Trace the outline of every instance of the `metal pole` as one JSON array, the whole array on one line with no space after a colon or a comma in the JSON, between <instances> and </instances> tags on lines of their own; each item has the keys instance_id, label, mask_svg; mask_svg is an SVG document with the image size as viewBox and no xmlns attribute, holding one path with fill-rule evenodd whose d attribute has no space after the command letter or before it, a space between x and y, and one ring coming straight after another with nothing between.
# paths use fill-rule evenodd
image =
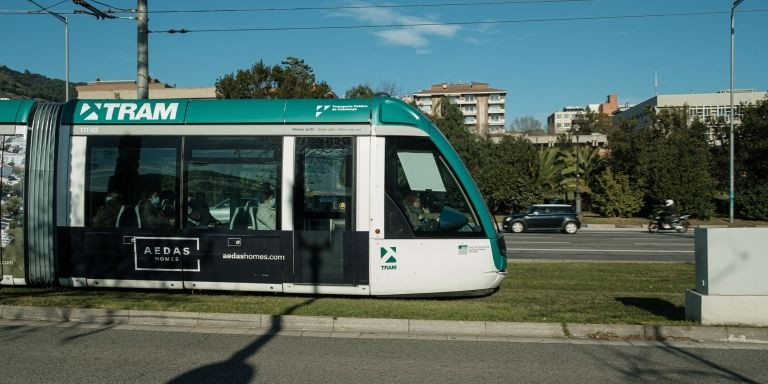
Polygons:
<instances>
[{"instance_id":1,"label":"metal pole","mask_svg":"<svg viewBox=\"0 0 768 384\"><path fill-rule=\"evenodd\" d=\"M147 4L147 0L138 0L137 13L137 99L149 99L148 85L149 81L148 70L148 27Z\"/></svg>"},{"instance_id":2,"label":"metal pole","mask_svg":"<svg viewBox=\"0 0 768 384\"><path fill-rule=\"evenodd\" d=\"M576 198L575 196L576 202L576 212L579 218L581 218L581 203L582 203L581 199L580 178L580 158L579 151L580 147L579 144L580 142L579 133L577 130L576 141L577 141L576 146Z\"/></svg>"},{"instance_id":3,"label":"metal pole","mask_svg":"<svg viewBox=\"0 0 768 384\"><path fill-rule=\"evenodd\" d=\"M68 102L70 100L70 96L69 91L70 91L69 78L69 43L68 18L64 17L65 29L65 102Z\"/></svg>"},{"instance_id":4,"label":"metal pole","mask_svg":"<svg viewBox=\"0 0 768 384\"><path fill-rule=\"evenodd\" d=\"M734 31L734 14L736 7L744 0L733 0L730 15L730 119L729 142L729 220L732 224L734 221L734 198L735 194L734 181L734 119L735 115L734 110Z\"/></svg>"}]
</instances>

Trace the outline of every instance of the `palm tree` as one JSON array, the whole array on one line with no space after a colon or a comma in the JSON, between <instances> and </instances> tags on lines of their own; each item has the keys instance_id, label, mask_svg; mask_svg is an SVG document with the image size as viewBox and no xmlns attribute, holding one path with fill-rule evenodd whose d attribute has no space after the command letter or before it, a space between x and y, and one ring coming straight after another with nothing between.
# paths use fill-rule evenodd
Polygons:
<instances>
[{"instance_id":1,"label":"palm tree","mask_svg":"<svg viewBox=\"0 0 768 384\"><path fill-rule=\"evenodd\" d=\"M538 168L536 171L536 181L542 189L545 196L551 197L561 195L564 191L561 186L561 171L563 167L561 160L561 150L555 146L548 148L543 148L539 151L538 158Z\"/></svg>"},{"instance_id":2,"label":"palm tree","mask_svg":"<svg viewBox=\"0 0 768 384\"><path fill-rule=\"evenodd\" d=\"M567 191L576 191L577 183L577 164L578 162L579 188L582 193L591 194L591 189L589 185L590 176L595 173L600 169L603 160L600 154L600 148L592 148L588 146L579 146L567 151L561 152L561 160L564 165L561 171L561 187ZM575 152L578 151L578 160Z\"/></svg>"}]
</instances>

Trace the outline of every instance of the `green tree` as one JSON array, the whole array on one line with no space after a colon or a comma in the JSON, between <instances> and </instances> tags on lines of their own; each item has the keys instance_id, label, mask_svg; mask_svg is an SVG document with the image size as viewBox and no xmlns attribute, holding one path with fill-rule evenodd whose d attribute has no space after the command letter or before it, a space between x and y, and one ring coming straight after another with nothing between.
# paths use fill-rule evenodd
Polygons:
<instances>
[{"instance_id":1,"label":"green tree","mask_svg":"<svg viewBox=\"0 0 768 384\"><path fill-rule=\"evenodd\" d=\"M734 131L734 136L735 198L738 213L749 219L768 219L768 168L768 97L751 106L742 105L742 117L740 126Z\"/></svg>"},{"instance_id":2,"label":"green tree","mask_svg":"<svg viewBox=\"0 0 768 384\"><path fill-rule=\"evenodd\" d=\"M445 136L460 156L469 170L473 175L477 175L480 166L487 153L488 147L481 142L477 136L468 131L464 123L464 117L459 107L444 96L439 100L435 109L436 113L432 118L435 124Z\"/></svg>"},{"instance_id":3,"label":"green tree","mask_svg":"<svg viewBox=\"0 0 768 384\"><path fill-rule=\"evenodd\" d=\"M217 98L231 99L274 98L274 90L276 84L273 78L271 69L260 60L249 69L239 69L236 73L225 75L217 80L215 85Z\"/></svg>"},{"instance_id":4,"label":"green tree","mask_svg":"<svg viewBox=\"0 0 768 384\"><path fill-rule=\"evenodd\" d=\"M592 207L593 211L598 213L605 217L630 217L639 211L643 205L643 193L637 188L631 184L628 177L621 173L615 174L609 169L605 169L596 179L594 189L592 196Z\"/></svg>"},{"instance_id":5,"label":"green tree","mask_svg":"<svg viewBox=\"0 0 768 384\"><path fill-rule=\"evenodd\" d=\"M277 65L272 68L272 75L277 85L276 92L277 98L326 98L333 94L329 85L325 81L317 82L312 68L301 59L293 57L288 57L278 67Z\"/></svg>"},{"instance_id":6,"label":"green tree","mask_svg":"<svg viewBox=\"0 0 768 384\"><path fill-rule=\"evenodd\" d=\"M637 169L639 184L645 188L645 207L648 212L659 206L667 199L673 199L676 203L679 212L689 213L702 218L709 218L714 212L714 205L712 201L714 194L714 183L709 173L710 155L707 137L708 127L700 121L690 123L685 108L660 110L658 114L651 116L652 127L645 132L639 152Z\"/></svg>"},{"instance_id":7,"label":"green tree","mask_svg":"<svg viewBox=\"0 0 768 384\"><path fill-rule=\"evenodd\" d=\"M768 220L768 182L764 181L758 181L742 183L739 189L736 189L735 204L738 208L738 213L747 219L762 220Z\"/></svg>"},{"instance_id":8,"label":"green tree","mask_svg":"<svg viewBox=\"0 0 768 384\"><path fill-rule=\"evenodd\" d=\"M2 204L2 208L4 212L11 216L15 216L20 214L23 202L21 198L17 196L11 196Z\"/></svg>"},{"instance_id":9,"label":"green tree","mask_svg":"<svg viewBox=\"0 0 768 384\"><path fill-rule=\"evenodd\" d=\"M355 86L348 90L345 94L345 99L365 99L373 97L375 93L368 84L360 84Z\"/></svg>"},{"instance_id":10,"label":"green tree","mask_svg":"<svg viewBox=\"0 0 768 384\"><path fill-rule=\"evenodd\" d=\"M734 160L739 183L754 183L755 181L768 179L768 97L752 106L742 106L743 115L740 124L734 133Z\"/></svg>"},{"instance_id":11,"label":"green tree","mask_svg":"<svg viewBox=\"0 0 768 384\"><path fill-rule=\"evenodd\" d=\"M261 61L257 62L250 68L226 75L216 80L216 94L218 98L262 98L266 99L279 98L326 98L333 94L329 85L323 81L318 82L311 67L301 59L293 57L289 57L280 64L270 68Z\"/></svg>"},{"instance_id":12,"label":"green tree","mask_svg":"<svg viewBox=\"0 0 768 384\"><path fill-rule=\"evenodd\" d=\"M477 179L481 191L486 198L489 206L493 212L509 212L520 211L530 205L540 202L543 195L541 187L536 183L534 177L530 171L538 156L534 147L529 141L522 138L505 137L500 143L496 144L489 140L485 141L488 151L478 172Z\"/></svg>"},{"instance_id":13,"label":"green tree","mask_svg":"<svg viewBox=\"0 0 768 384\"><path fill-rule=\"evenodd\" d=\"M589 135L593 133L600 133L607 134L611 128L611 120L610 116L600 113L592 111L588 109L585 113L576 115L576 117L572 120L571 129L578 124L579 130L578 134ZM571 133L576 134L576 131Z\"/></svg>"}]
</instances>

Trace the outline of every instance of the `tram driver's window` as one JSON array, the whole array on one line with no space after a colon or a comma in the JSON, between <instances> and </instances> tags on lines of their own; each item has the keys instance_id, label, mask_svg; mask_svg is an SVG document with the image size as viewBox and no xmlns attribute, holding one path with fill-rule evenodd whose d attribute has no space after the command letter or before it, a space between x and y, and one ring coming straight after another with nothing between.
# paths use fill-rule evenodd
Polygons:
<instances>
[{"instance_id":1,"label":"tram driver's window","mask_svg":"<svg viewBox=\"0 0 768 384\"><path fill-rule=\"evenodd\" d=\"M280 172L282 140L278 137L191 137L186 139L185 148L186 194L185 227L200 229L276 230L280 228L279 212L280 202Z\"/></svg>"},{"instance_id":2,"label":"tram driver's window","mask_svg":"<svg viewBox=\"0 0 768 384\"><path fill-rule=\"evenodd\" d=\"M122 137L89 137L87 147L86 180L86 226L102 228L172 228L178 226L179 188L178 161L180 138L125 136Z\"/></svg>"},{"instance_id":3,"label":"tram driver's window","mask_svg":"<svg viewBox=\"0 0 768 384\"><path fill-rule=\"evenodd\" d=\"M466 196L446 161L432 143L426 138L394 138L387 138L386 153L385 187L387 196L385 202L385 234L387 238L429 237L452 236L475 236L481 234L482 229Z\"/></svg>"}]
</instances>

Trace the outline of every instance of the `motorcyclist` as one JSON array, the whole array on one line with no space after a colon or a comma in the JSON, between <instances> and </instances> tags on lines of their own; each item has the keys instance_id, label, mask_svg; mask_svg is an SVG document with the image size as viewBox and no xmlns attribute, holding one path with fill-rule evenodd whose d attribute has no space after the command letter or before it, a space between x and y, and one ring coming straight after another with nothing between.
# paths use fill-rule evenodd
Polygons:
<instances>
[{"instance_id":1,"label":"motorcyclist","mask_svg":"<svg viewBox=\"0 0 768 384\"><path fill-rule=\"evenodd\" d=\"M676 216L676 209L673 200L669 199L665 201L665 207L662 216L662 222L672 227L672 224Z\"/></svg>"}]
</instances>

